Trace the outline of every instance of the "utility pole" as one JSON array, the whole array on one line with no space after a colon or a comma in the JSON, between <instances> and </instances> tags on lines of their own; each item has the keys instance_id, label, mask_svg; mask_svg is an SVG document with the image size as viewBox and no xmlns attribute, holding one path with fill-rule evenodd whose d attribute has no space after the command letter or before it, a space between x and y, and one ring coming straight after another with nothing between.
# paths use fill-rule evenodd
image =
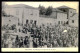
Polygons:
<instances>
[{"instance_id":1,"label":"utility pole","mask_svg":"<svg viewBox=\"0 0 80 53\"><path fill-rule=\"evenodd\" d=\"M24 10L23 8L22 19L22 25L23 27L23 22L24 18L23 20L24 16Z\"/></svg>"}]
</instances>

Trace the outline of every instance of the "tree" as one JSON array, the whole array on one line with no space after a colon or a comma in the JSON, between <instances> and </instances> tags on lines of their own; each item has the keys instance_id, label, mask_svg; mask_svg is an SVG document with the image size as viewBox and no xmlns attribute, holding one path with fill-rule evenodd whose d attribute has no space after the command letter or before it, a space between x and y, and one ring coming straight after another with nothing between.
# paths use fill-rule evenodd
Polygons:
<instances>
[{"instance_id":1,"label":"tree","mask_svg":"<svg viewBox=\"0 0 80 53\"><path fill-rule=\"evenodd\" d=\"M46 11L44 6L39 5L39 14L41 15L45 15L45 13Z\"/></svg>"},{"instance_id":2,"label":"tree","mask_svg":"<svg viewBox=\"0 0 80 53\"><path fill-rule=\"evenodd\" d=\"M53 9L50 5L46 10L45 16L46 15L48 16L52 14L52 9Z\"/></svg>"},{"instance_id":3,"label":"tree","mask_svg":"<svg viewBox=\"0 0 80 53\"><path fill-rule=\"evenodd\" d=\"M7 6L5 2L2 2L2 16L6 16L5 10L6 6Z\"/></svg>"}]
</instances>

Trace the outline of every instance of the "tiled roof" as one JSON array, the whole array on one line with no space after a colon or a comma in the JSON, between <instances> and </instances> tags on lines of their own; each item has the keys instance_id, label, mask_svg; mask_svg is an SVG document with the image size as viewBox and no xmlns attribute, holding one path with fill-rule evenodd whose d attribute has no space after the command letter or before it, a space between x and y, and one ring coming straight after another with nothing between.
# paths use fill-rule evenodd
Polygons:
<instances>
[{"instance_id":1,"label":"tiled roof","mask_svg":"<svg viewBox=\"0 0 80 53\"><path fill-rule=\"evenodd\" d=\"M23 4L16 4L14 5L8 5L8 7L17 8L28 8L35 9L39 9L31 6L30 6Z\"/></svg>"},{"instance_id":2,"label":"tiled roof","mask_svg":"<svg viewBox=\"0 0 80 53\"><path fill-rule=\"evenodd\" d=\"M63 8L70 9L74 9L69 7L62 5L64 6L56 7L59 8Z\"/></svg>"},{"instance_id":3,"label":"tiled roof","mask_svg":"<svg viewBox=\"0 0 80 53\"><path fill-rule=\"evenodd\" d=\"M58 9L59 8L53 8L53 10L51 11L56 12L67 13L63 11Z\"/></svg>"},{"instance_id":4,"label":"tiled roof","mask_svg":"<svg viewBox=\"0 0 80 53\"><path fill-rule=\"evenodd\" d=\"M69 8L71 7L63 6L61 6L59 7L57 8Z\"/></svg>"},{"instance_id":5,"label":"tiled roof","mask_svg":"<svg viewBox=\"0 0 80 53\"><path fill-rule=\"evenodd\" d=\"M64 12L60 10L56 8L53 8L52 12L53 11L62 12Z\"/></svg>"}]
</instances>

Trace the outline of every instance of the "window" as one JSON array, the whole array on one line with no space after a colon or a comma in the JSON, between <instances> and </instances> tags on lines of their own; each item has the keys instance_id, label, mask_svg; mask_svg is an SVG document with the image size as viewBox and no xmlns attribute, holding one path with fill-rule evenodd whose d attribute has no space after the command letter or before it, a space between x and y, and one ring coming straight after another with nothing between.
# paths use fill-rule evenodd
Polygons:
<instances>
[{"instance_id":1,"label":"window","mask_svg":"<svg viewBox=\"0 0 80 53\"><path fill-rule=\"evenodd\" d=\"M34 23L35 25L37 21L34 21Z\"/></svg>"},{"instance_id":2,"label":"window","mask_svg":"<svg viewBox=\"0 0 80 53\"><path fill-rule=\"evenodd\" d=\"M60 21L58 21L58 24L60 24Z\"/></svg>"},{"instance_id":3,"label":"window","mask_svg":"<svg viewBox=\"0 0 80 53\"><path fill-rule=\"evenodd\" d=\"M71 12L72 14L72 11Z\"/></svg>"},{"instance_id":4,"label":"window","mask_svg":"<svg viewBox=\"0 0 80 53\"><path fill-rule=\"evenodd\" d=\"M68 24L68 21L65 23Z\"/></svg>"},{"instance_id":5,"label":"window","mask_svg":"<svg viewBox=\"0 0 80 53\"><path fill-rule=\"evenodd\" d=\"M28 22L28 20L26 20L26 25Z\"/></svg>"},{"instance_id":6,"label":"window","mask_svg":"<svg viewBox=\"0 0 80 53\"><path fill-rule=\"evenodd\" d=\"M72 20L72 23L74 23L74 20Z\"/></svg>"},{"instance_id":7,"label":"window","mask_svg":"<svg viewBox=\"0 0 80 53\"><path fill-rule=\"evenodd\" d=\"M65 12L66 12L66 10L62 10Z\"/></svg>"},{"instance_id":8,"label":"window","mask_svg":"<svg viewBox=\"0 0 80 53\"><path fill-rule=\"evenodd\" d=\"M32 15L34 14L29 14Z\"/></svg>"}]
</instances>

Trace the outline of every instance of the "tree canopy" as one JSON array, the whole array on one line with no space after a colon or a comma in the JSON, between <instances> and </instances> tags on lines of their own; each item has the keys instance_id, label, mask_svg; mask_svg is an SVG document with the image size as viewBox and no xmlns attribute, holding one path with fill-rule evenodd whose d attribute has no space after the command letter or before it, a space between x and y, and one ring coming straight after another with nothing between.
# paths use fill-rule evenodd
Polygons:
<instances>
[{"instance_id":1,"label":"tree canopy","mask_svg":"<svg viewBox=\"0 0 80 53\"><path fill-rule=\"evenodd\" d=\"M48 16L52 14L52 9L53 9L50 5L46 10L46 11L45 15Z\"/></svg>"},{"instance_id":2,"label":"tree canopy","mask_svg":"<svg viewBox=\"0 0 80 53\"><path fill-rule=\"evenodd\" d=\"M39 12L40 10L39 14L41 15L45 15L46 11L45 7L40 5L39 6Z\"/></svg>"},{"instance_id":3,"label":"tree canopy","mask_svg":"<svg viewBox=\"0 0 80 53\"><path fill-rule=\"evenodd\" d=\"M43 6L39 5L39 13L40 15L44 15L48 16L51 15L52 11L53 8L50 6L47 8L46 8Z\"/></svg>"}]
</instances>

